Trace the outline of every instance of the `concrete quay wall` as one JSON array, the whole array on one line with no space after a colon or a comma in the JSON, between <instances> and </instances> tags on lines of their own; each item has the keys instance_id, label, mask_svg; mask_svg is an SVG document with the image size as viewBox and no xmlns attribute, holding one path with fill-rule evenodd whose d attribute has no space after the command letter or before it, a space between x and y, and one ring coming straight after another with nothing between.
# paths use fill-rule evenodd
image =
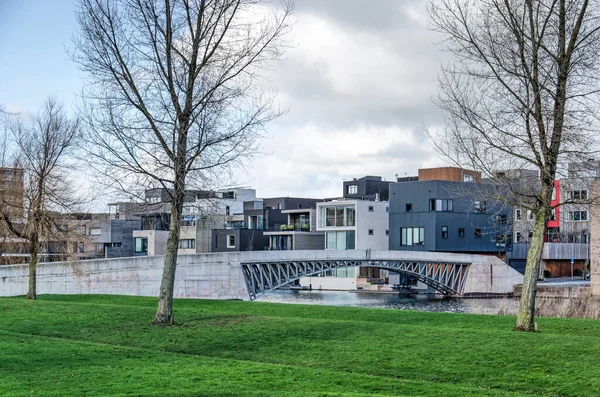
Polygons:
<instances>
[{"instance_id":1,"label":"concrete quay wall","mask_svg":"<svg viewBox=\"0 0 600 397\"><path fill-rule=\"evenodd\" d=\"M240 263L248 262L338 260L383 260L472 263L466 282L464 293L511 293L515 284L522 284L523 276L496 257L475 255L402 251L366 251L362 250L330 251L324 250L308 251L264 251L179 255L174 293L175 297L226 299L250 299L248 294ZM114 294L148 296L157 296L161 281L164 256L152 256L70 262L45 263L38 265L38 294ZM25 295L27 291L28 275L27 265L0 266L0 296L10 296Z\"/></svg>"}]
</instances>

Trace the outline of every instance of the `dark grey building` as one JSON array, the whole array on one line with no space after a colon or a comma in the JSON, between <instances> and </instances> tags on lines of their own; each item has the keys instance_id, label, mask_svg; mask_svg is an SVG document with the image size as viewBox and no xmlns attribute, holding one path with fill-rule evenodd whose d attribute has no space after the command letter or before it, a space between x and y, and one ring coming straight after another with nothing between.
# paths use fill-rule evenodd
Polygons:
<instances>
[{"instance_id":1,"label":"dark grey building","mask_svg":"<svg viewBox=\"0 0 600 397\"><path fill-rule=\"evenodd\" d=\"M362 178L355 178L351 181L343 181L343 197L346 199L354 199L375 201L377 198L381 201L388 201L389 195L389 187L392 181L385 181L379 176L366 176Z\"/></svg>"},{"instance_id":2,"label":"dark grey building","mask_svg":"<svg viewBox=\"0 0 600 397\"><path fill-rule=\"evenodd\" d=\"M512 211L500 202L490 199L486 193L487 189L493 189L493 186L470 182L432 181L423 181L390 184L389 246L390 250L407 250L476 253L501 253L511 249L512 242L510 228Z\"/></svg>"},{"instance_id":3,"label":"dark grey building","mask_svg":"<svg viewBox=\"0 0 600 397\"><path fill-rule=\"evenodd\" d=\"M134 220L108 220L105 225L108 227L108 233L110 241L104 243L104 249L105 257L108 258L129 257L134 255L133 231L141 229L141 222Z\"/></svg>"},{"instance_id":4,"label":"dark grey building","mask_svg":"<svg viewBox=\"0 0 600 397\"><path fill-rule=\"evenodd\" d=\"M212 231L212 252L248 251L260 251L268 249L269 245L269 237L264 235L264 230L242 229L216 229Z\"/></svg>"},{"instance_id":5,"label":"dark grey building","mask_svg":"<svg viewBox=\"0 0 600 397\"><path fill-rule=\"evenodd\" d=\"M283 210L306 209L315 208L317 202L324 201L320 199L286 197L280 197L276 198L267 198L244 202L244 206L243 213L244 221L229 225L228 229L216 229L212 231L212 242L211 252L218 252L260 250L264 250L269 248L269 236L264 235L264 231L280 231L282 225L288 225L288 213L282 213Z\"/></svg>"}]
</instances>

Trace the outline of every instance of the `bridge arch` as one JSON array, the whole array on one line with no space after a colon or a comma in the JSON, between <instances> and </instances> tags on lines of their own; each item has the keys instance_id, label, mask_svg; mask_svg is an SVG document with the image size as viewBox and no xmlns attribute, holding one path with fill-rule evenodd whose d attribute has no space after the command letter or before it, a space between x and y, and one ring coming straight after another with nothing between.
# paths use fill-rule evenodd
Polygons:
<instances>
[{"instance_id":1,"label":"bridge arch","mask_svg":"<svg viewBox=\"0 0 600 397\"><path fill-rule=\"evenodd\" d=\"M308 277L328 271L352 267L366 267L377 268L410 275L444 295L458 296L462 295L471 263L445 262L403 261L395 260L316 260L314 261L278 261L241 263L245 280L251 301L255 299L257 294L269 292L291 283L303 277Z\"/></svg>"}]
</instances>

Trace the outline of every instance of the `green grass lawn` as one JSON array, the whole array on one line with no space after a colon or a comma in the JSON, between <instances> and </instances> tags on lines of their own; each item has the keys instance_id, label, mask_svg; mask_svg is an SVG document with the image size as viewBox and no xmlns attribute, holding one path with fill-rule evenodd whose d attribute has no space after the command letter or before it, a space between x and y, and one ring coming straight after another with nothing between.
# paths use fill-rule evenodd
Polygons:
<instances>
[{"instance_id":1,"label":"green grass lawn","mask_svg":"<svg viewBox=\"0 0 600 397\"><path fill-rule=\"evenodd\" d=\"M0 298L0 396L154 395L159 396L276 396L280 395L325 396L397 395L404 396L508 396L526 395L571 396L600 396L600 321L539 318L540 334L512 332L514 317L429 313L360 308L276 304L251 302L195 300L176 300L175 305L176 326L170 327L151 326L156 300L151 298L112 296L41 296L38 301L30 302L22 298Z\"/></svg>"}]
</instances>

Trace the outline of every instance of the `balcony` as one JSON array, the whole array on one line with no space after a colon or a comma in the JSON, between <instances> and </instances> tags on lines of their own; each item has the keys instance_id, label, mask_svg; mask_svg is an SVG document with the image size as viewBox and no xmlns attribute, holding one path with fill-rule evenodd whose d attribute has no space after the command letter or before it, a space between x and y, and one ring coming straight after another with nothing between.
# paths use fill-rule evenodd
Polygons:
<instances>
[{"instance_id":1,"label":"balcony","mask_svg":"<svg viewBox=\"0 0 600 397\"><path fill-rule=\"evenodd\" d=\"M281 225L279 229L279 230L284 231L308 232L310 231L310 225L307 223L296 223L292 224L286 225Z\"/></svg>"}]
</instances>

